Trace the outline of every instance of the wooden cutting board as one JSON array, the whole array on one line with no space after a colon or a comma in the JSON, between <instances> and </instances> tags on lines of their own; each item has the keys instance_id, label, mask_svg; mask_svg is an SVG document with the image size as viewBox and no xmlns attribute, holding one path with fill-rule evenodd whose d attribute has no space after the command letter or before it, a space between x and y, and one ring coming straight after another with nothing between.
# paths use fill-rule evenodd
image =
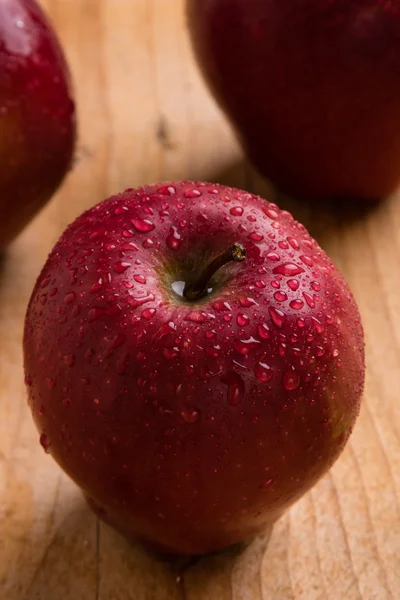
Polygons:
<instances>
[{"instance_id":1,"label":"wooden cutting board","mask_svg":"<svg viewBox=\"0 0 400 600\"><path fill-rule=\"evenodd\" d=\"M151 181L181 178L204 179L235 185L274 198L274 194L244 160L228 126L203 85L190 52L182 0L42 0L64 43L76 84L80 129L76 165L58 194L11 247L0 268L0 599L7 600L372 600L400 599L400 198L393 197L369 213L350 216L335 213L327 207L316 210L281 197L277 199L303 221L344 272L359 303L366 331L368 370L363 408L350 444L332 471L275 526L272 533L260 537L239 554L230 552L199 561L185 572L179 585L174 568L158 562L102 524L88 510L76 488L42 450L26 404L22 373L21 344L24 312L34 281L48 253L62 231L81 211L115 192Z\"/></svg>"}]
</instances>

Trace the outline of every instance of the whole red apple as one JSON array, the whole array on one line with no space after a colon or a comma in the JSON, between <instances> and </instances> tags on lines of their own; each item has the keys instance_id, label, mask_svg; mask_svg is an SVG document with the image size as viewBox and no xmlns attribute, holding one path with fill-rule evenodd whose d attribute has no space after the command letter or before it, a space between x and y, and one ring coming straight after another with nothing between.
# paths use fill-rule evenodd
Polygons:
<instances>
[{"instance_id":1,"label":"whole red apple","mask_svg":"<svg viewBox=\"0 0 400 600\"><path fill-rule=\"evenodd\" d=\"M283 191L300 197L319 198L350 197L360 199L379 199L393 192L400 182L400 80L397 74L400 70L400 0L385 2L378 0L187 0L188 16L195 52L203 72L221 106L231 120L250 158L260 171Z\"/></svg>"},{"instance_id":2,"label":"whole red apple","mask_svg":"<svg viewBox=\"0 0 400 600\"><path fill-rule=\"evenodd\" d=\"M42 445L83 490L95 512L124 533L158 549L177 554L198 554L213 551L257 534L303 494L328 470L345 446L358 414L364 379L363 333L358 310L344 279L310 235L290 214L249 193L213 184L181 182L128 190L99 204L82 215L67 229L50 255L36 283L27 312L24 339L25 369L29 400Z\"/></svg>"},{"instance_id":3,"label":"whole red apple","mask_svg":"<svg viewBox=\"0 0 400 600\"><path fill-rule=\"evenodd\" d=\"M75 139L75 114L68 70L60 45L52 28L42 11L34 0L0 0L0 252L16 236L35 214L49 199L60 183L71 163Z\"/></svg>"}]
</instances>

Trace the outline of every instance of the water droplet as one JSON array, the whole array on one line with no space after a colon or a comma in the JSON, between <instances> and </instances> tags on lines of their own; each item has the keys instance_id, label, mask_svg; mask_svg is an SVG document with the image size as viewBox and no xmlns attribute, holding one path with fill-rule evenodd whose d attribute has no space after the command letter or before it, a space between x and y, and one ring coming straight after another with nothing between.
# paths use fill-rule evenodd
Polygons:
<instances>
[{"instance_id":1,"label":"water droplet","mask_svg":"<svg viewBox=\"0 0 400 600\"><path fill-rule=\"evenodd\" d=\"M146 277L145 277L142 275L134 275L134 277L133 277L136 282L142 284L146 284L147 282Z\"/></svg>"},{"instance_id":2,"label":"water droplet","mask_svg":"<svg viewBox=\"0 0 400 600\"><path fill-rule=\"evenodd\" d=\"M106 230L102 228L99 228L91 233L89 237L90 240L92 241L100 238L104 236L106 232Z\"/></svg>"},{"instance_id":3,"label":"water droplet","mask_svg":"<svg viewBox=\"0 0 400 600\"><path fill-rule=\"evenodd\" d=\"M207 322L210 318L211 315L207 314L208 313L197 311L195 311L190 313L186 316L185 320L196 323L203 323Z\"/></svg>"},{"instance_id":4,"label":"water droplet","mask_svg":"<svg viewBox=\"0 0 400 600\"><path fill-rule=\"evenodd\" d=\"M237 323L240 327L244 327L248 325L250 321L250 319L247 315L243 314L238 314L236 319Z\"/></svg>"},{"instance_id":5,"label":"water droplet","mask_svg":"<svg viewBox=\"0 0 400 600\"><path fill-rule=\"evenodd\" d=\"M303 296L305 299L307 303L310 308L315 308L315 304L314 300L311 295L305 292L303 292Z\"/></svg>"},{"instance_id":6,"label":"water droplet","mask_svg":"<svg viewBox=\"0 0 400 600\"><path fill-rule=\"evenodd\" d=\"M155 225L150 221L146 219L132 219L131 222L137 231L142 232L140 233L149 232L155 229Z\"/></svg>"},{"instance_id":7,"label":"water droplet","mask_svg":"<svg viewBox=\"0 0 400 600\"><path fill-rule=\"evenodd\" d=\"M198 409L191 407L187 407L187 406L182 409L181 414L182 419L187 423L191 424L195 423L199 420L200 416L200 412Z\"/></svg>"},{"instance_id":8,"label":"water droplet","mask_svg":"<svg viewBox=\"0 0 400 600\"><path fill-rule=\"evenodd\" d=\"M286 320L286 316L285 313L274 307L269 307L269 313L273 322L277 327L282 328Z\"/></svg>"},{"instance_id":9,"label":"water droplet","mask_svg":"<svg viewBox=\"0 0 400 600\"><path fill-rule=\"evenodd\" d=\"M163 349L163 353L164 357L168 360L171 360L175 358L178 354L179 353L179 349L177 348L165 348Z\"/></svg>"},{"instance_id":10,"label":"water droplet","mask_svg":"<svg viewBox=\"0 0 400 600\"><path fill-rule=\"evenodd\" d=\"M280 256L275 252L270 252L266 254L266 258L274 262L276 262L280 260ZM273 273L277 272L276 271L274 268Z\"/></svg>"},{"instance_id":11,"label":"water droplet","mask_svg":"<svg viewBox=\"0 0 400 600\"><path fill-rule=\"evenodd\" d=\"M242 307L250 307L253 305L257 305L257 303L254 299L249 297L245 297L241 296L240 298L239 296L239 302Z\"/></svg>"},{"instance_id":12,"label":"water droplet","mask_svg":"<svg viewBox=\"0 0 400 600\"><path fill-rule=\"evenodd\" d=\"M290 302L290 307L294 310L300 310L304 307L304 303L302 300L296 299Z\"/></svg>"},{"instance_id":13,"label":"water droplet","mask_svg":"<svg viewBox=\"0 0 400 600\"><path fill-rule=\"evenodd\" d=\"M305 327L305 322L303 318L299 318L297 321L297 326L301 329Z\"/></svg>"},{"instance_id":14,"label":"water droplet","mask_svg":"<svg viewBox=\"0 0 400 600\"><path fill-rule=\"evenodd\" d=\"M278 212L275 210L271 208L263 208L263 211L267 216L273 220L276 220L279 216Z\"/></svg>"},{"instance_id":15,"label":"water droplet","mask_svg":"<svg viewBox=\"0 0 400 600\"><path fill-rule=\"evenodd\" d=\"M43 306L44 305L47 303L47 294L42 294L40 297L40 302Z\"/></svg>"},{"instance_id":16,"label":"water droplet","mask_svg":"<svg viewBox=\"0 0 400 600\"><path fill-rule=\"evenodd\" d=\"M287 283L289 287L292 291L297 291L299 287L299 281L294 279L289 279Z\"/></svg>"},{"instance_id":17,"label":"water droplet","mask_svg":"<svg viewBox=\"0 0 400 600\"><path fill-rule=\"evenodd\" d=\"M278 292L275 292L274 297L277 302L285 302L288 298L286 293L280 291L276 291Z\"/></svg>"},{"instance_id":18,"label":"water droplet","mask_svg":"<svg viewBox=\"0 0 400 600\"><path fill-rule=\"evenodd\" d=\"M264 490L270 489L274 484L275 483L275 479L271 478L260 484L259 489Z\"/></svg>"},{"instance_id":19,"label":"water droplet","mask_svg":"<svg viewBox=\"0 0 400 600\"><path fill-rule=\"evenodd\" d=\"M264 238L264 236L258 233L254 232L252 233L251 233L249 237L254 241L257 242L261 242Z\"/></svg>"},{"instance_id":20,"label":"water droplet","mask_svg":"<svg viewBox=\"0 0 400 600\"><path fill-rule=\"evenodd\" d=\"M49 439L47 435L44 433L43 432L40 436L39 440L42 447L47 454L50 452L50 448L51 444Z\"/></svg>"},{"instance_id":21,"label":"water droplet","mask_svg":"<svg viewBox=\"0 0 400 600\"><path fill-rule=\"evenodd\" d=\"M45 381L46 384L49 389L50 389L54 388L55 384L55 382L54 380L50 378L46 378Z\"/></svg>"},{"instance_id":22,"label":"water droplet","mask_svg":"<svg viewBox=\"0 0 400 600\"><path fill-rule=\"evenodd\" d=\"M74 292L70 292L65 295L64 300L65 304L70 304L74 302L76 298L76 294Z\"/></svg>"},{"instance_id":23,"label":"water droplet","mask_svg":"<svg viewBox=\"0 0 400 600\"><path fill-rule=\"evenodd\" d=\"M154 300L154 296L151 292L145 296L133 297L131 297L128 301L128 302L131 307L136 308L146 303Z\"/></svg>"},{"instance_id":24,"label":"water droplet","mask_svg":"<svg viewBox=\"0 0 400 600\"><path fill-rule=\"evenodd\" d=\"M119 261L114 264L113 268L116 273L120 274L124 273L127 269L131 267L131 263L122 261Z\"/></svg>"},{"instance_id":25,"label":"water droplet","mask_svg":"<svg viewBox=\"0 0 400 600\"><path fill-rule=\"evenodd\" d=\"M334 349L332 353L335 358L339 355L339 351L338 349Z\"/></svg>"},{"instance_id":26,"label":"water droplet","mask_svg":"<svg viewBox=\"0 0 400 600\"><path fill-rule=\"evenodd\" d=\"M202 194L199 189L191 188L193 189L188 189L184 192L184 196L187 198L196 198L201 196Z\"/></svg>"},{"instance_id":27,"label":"water droplet","mask_svg":"<svg viewBox=\"0 0 400 600\"><path fill-rule=\"evenodd\" d=\"M286 390L291 391L292 391L298 388L300 384L300 378L298 374L295 370L290 370L292 371L286 371L283 376L283 384Z\"/></svg>"},{"instance_id":28,"label":"water droplet","mask_svg":"<svg viewBox=\"0 0 400 600\"><path fill-rule=\"evenodd\" d=\"M305 272L303 268L293 263L286 263L278 266L273 269L273 273L289 277L293 277L294 276Z\"/></svg>"},{"instance_id":29,"label":"water droplet","mask_svg":"<svg viewBox=\"0 0 400 600\"><path fill-rule=\"evenodd\" d=\"M239 354L246 355L250 353L252 349L257 348L260 343L260 341L252 337L249 338L245 340L237 340L234 345L235 349Z\"/></svg>"},{"instance_id":30,"label":"water droplet","mask_svg":"<svg viewBox=\"0 0 400 600\"><path fill-rule=\"evenodd\" d=\"M171 196L176 194L176 189L174 186L170 185L163 185L165 186L160 186L157 191L158 191L159 194L166 196Z\"/></svg>"},{"instance_id":31,"label":"water droplet","mask_svg":"<svg viewBox=\"0 0 400 600\"><path fill-rule=\"evenodd\" d=\"M260 362L256 364L254 371L256 376L258 380L264 383L270 381L272 378L272 371L270 367L266 364Z\"/></svg>"},{"instance_id":32,"label":"water droplet","mask_svg":"<svg viewBox=\"0 0 400 600\"><path fill-rule=\"evenodd\" d=\"M71 367L74 366L75 362L75 356L72 354L66 354L68 355L64 355L63 360L64 360L64 364Z\"/></svg>"},{"instance_id":33,"label":"water droplet","mask_svg":"<svg viewBox=\"0 0 400 600\"><path fill-rule=\"evenodd\" d=\"M162 339L166 336L173 334L176 330L176 326L174 322L173 321L169 321L161 326L159 330L155 333L153 339L154 341L158 341Z\"/></svg>"},{"instance_id":34,"label":"water droplet","mask_svg":"<svg viewBox=\"0 0 400 600\"><path fill-rule=\"evenodd\" d=\"M292 247L293 249L298 250L300 247L299 243L296 238L290 237L288 237L287 240Z\"/></svg>"},{"instance_id":35,"label":"water droplet","mask_svg":"<svg viewBox=\"0 0 400 600\"><path fill-rule=\"evenodd\" d=\"M176 227L172 226L171 229L170 233L168 236L166 241L169 248L173 250L178 250L180 247L183 241Z\"/></svg>"},{"instance_id":36,"label":"water droplet","mask_svg":"<svg viewBox=\"0 0 400 600\"><path fill-rule=\"evenodd\" d=\"M257 327L258 335L263 339L269 339L271 336L270 331L267 325L266 324L262 324Z\"/></svg>"},{"instance_id":37,"label":"water droplet","mask_svg":"<svg viewBox=\"0 0 400 600\"><path fill-rule=\"evenodd\" d=\"M238 405L241 401L244 395L245 389L245 385L243 380L240 375L233 371L229 371L227 374L221 377L221 381L228 386L227 397L228 403L232 406Z\"/></svg>"},{"instance_id":38,"label":"water droplet","mask_svg":"<svg viewBox=\"0 0 400 600\"><path fill-rule=\"evenodd\" d=\"M43 405L41 405L39 409L39 414L40 416L44 416L45 413L45 409Z\"/></svg>"},{"instance_id":39,"label":"water droplet","mask_svg":"<svg viewBox=\"0 0 400 600\"><path fill-rule=\"evenodd\" d=\"M46 276L42 281L40 287L43 288L47 287L49 284L51 280L51 276Z\"/></svg>"},{"instance_id":40,"label":"water droplet","mask_svg":"<svg viewBox=\"0 0 400 600\"><path fill-rule=\"evenodd\" d=\"M141 315L142 317L143 318L148 320L152 318L156 313L156 309L152 308L148 308L144 310Z\"/></svg>"},{"instance_id":41,"label":"water droplet","mask_svg":"<svg viewBox=\"0 0 400 600\"><path fill-rule=\"evenodd\" d=\"M230 214L234 216L241 216L243 213L243 208L239 206L237 206L230 209Z\"/></svg>"},{"instance_id":42,"label":"water droplet","mask_svg":"<svg viewBox=\"0 0 400 600\"><path fill-rule=\"evenodd\" d=\"M313 260L310 257L305 255L301 255L300 258L301 261L308 266L312 267L314 263L313 264Z\"/></svg>"},{"instance_id":43,"label":"water droplet","mask_svg":"<svg viewBox=\"0 0 400 600\"><path fill-rule=\"evenodd\" d=\"M120 250L124 252L131 251L138 251L138 247L132 242L130 242L123 244L120 248Z\"/></svg>"},{"instance_id":44,"label":"water droplet","mask_svg":"<svg viewBox=\"0 0 400 600\"><path fill-rule=\"evenodd\" d=\"M322 323L316 318L315 317L311 317L311 319L313 323L318 334L320 334L324 331L324 327Z\"/></svg>"},{"instance_id":45,"label":"water droplet","mask_svg":"<svg viewBox=\"0 0 400 600\"><path fill-rule=\"evenodd\" d=\"M114 214L116 215L120 215L129 210L128 207L124 206L119 206L114 210Z\"/></svg>"},{"instance_id":46,"label":"water droplet","mask_svg":"<svg viewBox=\"0 0 400 600\"><path fill-rule=\"evenodd\" d=\"M279 240L278 246L282 249L288 249L289 247L288 243L285 241L281 240L280 242Z\"/></svg>"}]
</instances>

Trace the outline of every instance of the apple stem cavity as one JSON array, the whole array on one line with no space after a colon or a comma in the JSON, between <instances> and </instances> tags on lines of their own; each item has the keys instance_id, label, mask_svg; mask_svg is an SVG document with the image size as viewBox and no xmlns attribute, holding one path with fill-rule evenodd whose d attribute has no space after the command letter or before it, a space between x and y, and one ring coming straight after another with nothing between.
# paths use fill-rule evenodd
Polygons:
<instances>
[{"instance_id":1,"label":"apple stem cavity","mask_svg":"<svg viewBox=\"0 0 400 600\"><path fill-rule=\"evenodd\" d=\"M186 284L183 293L184 298L190 301L195 301L202 298L208 294L208 284L213 275L223 266L231 262L243 262L246 257L246 250L240 243L234 243L231 247L226 250L215 257L205 269L193 284Z\"/></svg>"}]
</instances>

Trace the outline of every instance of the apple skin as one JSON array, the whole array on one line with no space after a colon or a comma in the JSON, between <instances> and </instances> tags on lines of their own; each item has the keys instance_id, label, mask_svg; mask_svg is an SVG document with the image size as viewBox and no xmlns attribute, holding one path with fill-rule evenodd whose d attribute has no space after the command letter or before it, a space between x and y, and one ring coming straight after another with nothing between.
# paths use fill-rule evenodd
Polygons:
<instances>
[{"instance_id":1,"label":"apple skin","mask_svg":"<svg viewBox=\"0 0 400 600\"><path fill-rule=\"evenodd\" d=\"M196 57L203 73L221 107L230 119L250 159L263 175L270 179L280 190L300 198L323 199L349 198L359 200L377 200L391 194L400 184L400 80L396 75L400 70L400 0L385 2L378 0L335 0L329 3L318 0L187 0L188 21Z\"/></svg>"},{"instance_id":2,"label":"apple skin","mask_svg":"<svg viewBox=\"0 0 400 600\"><path fill-rule=\"evenodd\" d=\"M184 555L208 553L252 537L276 519L329 469L345 446L358 414L364 379L364 342L358 309L344 279L307 231L288 213L252 194L213 184L178 182L125 191L88 210L69 226L52 251L36 283L27 312L24 336L25 375L31 410L44 448L80 487L99 516L125 534L165 553ZM188 301L171 289L174 282L193 281L214 256L236 242L242 243L248 253L244 263L223 266L210 281L210 294L198 301Z\"/></svg>"},{"instance_id":3,"label":"apple skin","mask_svg":"<svg viewBox=\"0 0 400 600\"><path fill-rule=\"evenodd\" d=\"M75 112L68 69L62 50L53 29L35 0L0 0L0 220L0 252L17 235L54 193L71 164L75 140Z\"/></svg>"}]
</instances>

